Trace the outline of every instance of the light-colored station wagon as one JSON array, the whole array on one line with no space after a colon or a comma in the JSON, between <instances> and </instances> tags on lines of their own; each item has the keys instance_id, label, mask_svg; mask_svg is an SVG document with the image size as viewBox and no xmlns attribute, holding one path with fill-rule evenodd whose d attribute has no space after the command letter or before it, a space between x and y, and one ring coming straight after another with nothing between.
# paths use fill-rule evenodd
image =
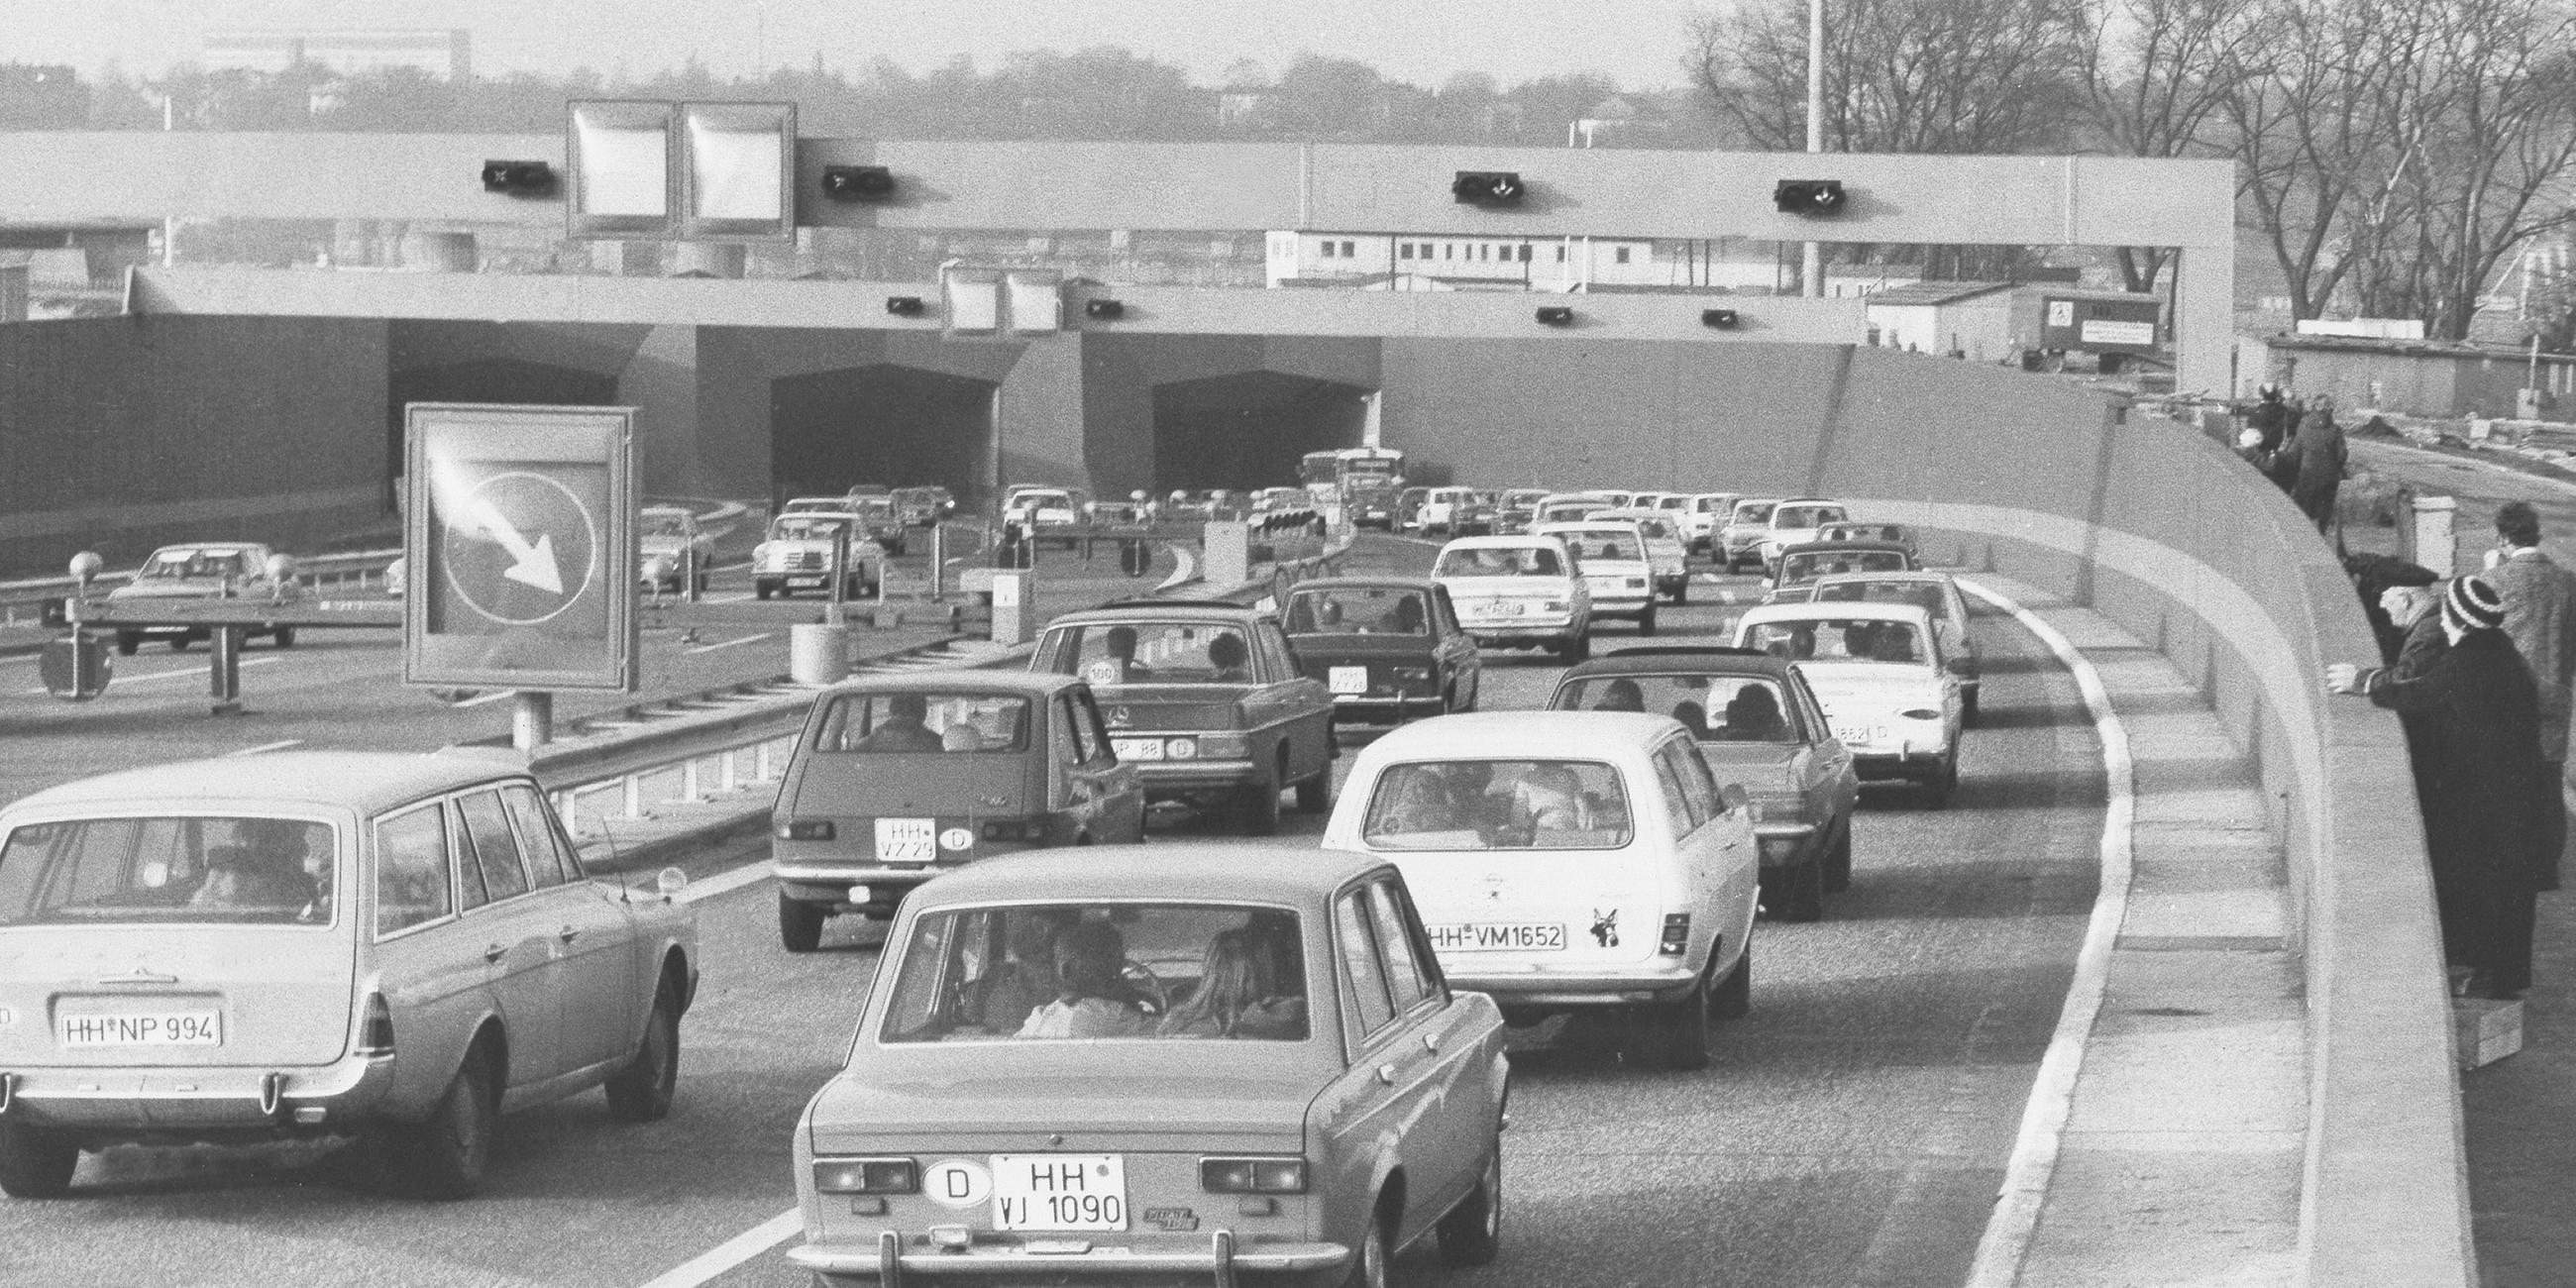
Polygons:
<instances>
[{"instance_id":1,"label":"light-colored station wagon","mask_svg":"<svg viewBox=\"0 0 2576 1288\"><path fill-rule=\"evenodd\" d=\"M673 898L684 881L672 870L649 891L587 876L547 800L524 770L480 756L328 752L272 754L129 770L48 789L0 809L0 1190L22 1198L63 1194L82 1152L115 1144L247 1143L308 1136L368 1134L391 1153L395 1178L430 1196L467 1195L484 1179L500 1113L606 1084L611 1112L630 1122L664 1117L675 1087L680 1020L696 989L694 914Z\"/></svg>"}]
</instances>

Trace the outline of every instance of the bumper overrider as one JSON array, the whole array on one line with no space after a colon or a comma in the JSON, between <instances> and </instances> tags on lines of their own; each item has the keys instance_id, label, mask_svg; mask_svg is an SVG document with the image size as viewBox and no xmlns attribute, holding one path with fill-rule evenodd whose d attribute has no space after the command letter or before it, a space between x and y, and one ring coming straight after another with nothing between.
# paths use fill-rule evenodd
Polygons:
<instances>
[{"instance_id":1,"label":"bumper overrider","mask_svg":"<svg viewBox=\"0 0 2576 1288\"><path fill-rule=\"evenodd\" d=\"M1337 1270L1350 1262L1351 1248L1336 1243L1239 1241L1231 1230L1221 1229L1206 1235L1148 1235L1119 1231L1045 1238L969 1234L961 1227L916 1236L881 1231L873 1248L808 1243L787 1252L789 1262L835 1282L870 1283L886 1288L917 1282L999 1278L1018 1282L1065 1277L1164 1275L1207 1276L1215 1285L1235 1285L1239 1274L1313 1274Z\"/></svg>"},{"instance_id":2,"label":"bumper overrider","mask_svg":"<svg viewBox=\"0 0 2576 1288\"><path fill-rule=\"evenodd\" d=\"M337 1135L371 1123L410 1120L428 1112L431 1103L403 1104L395 1096L397 1055L348 1056L325 1066L267 1070L256 1066L116 1068L55 1068L0 1072L0 1119L63 1132L93 1143L247 1143Z\"/></svg>"}]
</instances>

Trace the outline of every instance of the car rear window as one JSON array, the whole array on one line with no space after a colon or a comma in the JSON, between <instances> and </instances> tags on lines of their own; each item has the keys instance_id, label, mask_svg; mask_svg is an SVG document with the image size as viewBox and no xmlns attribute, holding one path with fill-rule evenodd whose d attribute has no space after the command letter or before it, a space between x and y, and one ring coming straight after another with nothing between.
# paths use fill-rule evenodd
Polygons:
<instances>
[{"instance_id":1,"label":"car rear window","mask_svg":"<svg viewBox=\"0 0 2576 1288\"><path fill-rule=\"evenodd\" d=\"M1794 743L1802 740L1792 705L1774 681L1766 677L1675 673L1654 675L1637 674L1575 679L1562 684L1550 702L1553 710L1637 711L1672 715L1702 741L1729 741Z\"/></svg>"},{"instance_id":2,"label":"car rear window","mask_svg":"<svg viewBox=\"0 0 2576 1288\"><path fill-rule=\"evenodd\" d=\"M1558 534L1579 557L1586 560L1618 560L1641 561L1644 557L1639 539L1633 530L1591 530Z\"/></svg>"},{"instance_id":3,"label":"car rear window","mask_svg":"<svg viewBox=\"0 0 2576 1288\"><path fill-rule=\"evenodd\" d=\"M831 699L817 733L815 750L829 752L1018 752L1027 749L1029 701L1018 696L965 693L910 693L849 694Z\"/></svg>"},{"instance_id":4,"label":"car rear window","mask_svg":"<svg viewBox=\"0 0 2576 1288\"><path fill-rule=\"evenodd\" d=\"M1938 616L1946 613L1945 597L1939 585L1926 582L1891 582L1884 581L1829 584L1818 588L1817 599L1823 602L1891 602L1917 605Z\"/></svg>"},{"instance_id":5,"label":"car rear window","mask_svg":"<svg viewBox=\"0 0 2576 1288\"><path fill-rule=\"evenodd\" d=\"M1146 621L1070 625L1054 631L1050 655L1057 673L1077 675L1095 685L1150 683L1252 683L1250 647L1241 628L1222 622Z\"/></svg>"},{"instance_id":6,"label":"car rear window","mask_svg":"<svg viewBox=\"0 0 2576 1288\"><path fill-rule=\"evenodd\" d=\"M1633 833L1627 795L1619 772L1610 765L1590 761L1459 759L1403 763L1386 768L1375 784L1362 830L1365 843L1383 850L1613 849L1628 845Z\"/></svg>"},{"instance_id":7,"label":"car rear window","mask_svg":"<svg viewBox=\"0 0 2576 1288\"><path fill-rule=\"evenodd\" d=\"M1427 606L1422 592L1412 588L1379 586L1302 590L1292 594L1285 616L1286 629L1292 634L1377 634L1422 635L1427 633Z\"/></svg>"},{"instance_id":8,"label":"car rear window","mask_svg":"<svg viewBox=\"0 0 2576 1288\"><path fill-rule=\"evenodd\" d=\"M1528 546L1446 550L1440 556L1434 570L1435 576L1453 578L1534 576L1562 576L1563 567L1556 550L1543 546Z\"/></svg>"},{"instance_id":9,"label":"car rear window","mask_svg":"<svg viewBox=\"0 0 2576 1288\"><path fill-rule=\"evenodd\" d=\"M1798 553L1783 557L1781 579L1783 583L1813 580L1825 576L1872 572L1907 572L1907 560L1903 552L1887 550L1864 550L1851 552L1819 551Z\"/></svg>"},{"instance_id":10,"label":"car rear window","mask_svg":"<svg viewBox=\"0 0 2576 1288\"><path fill-rule=\"evenodd\" d=\"M937 912L918 918L899 954L896 986L880 1034L883 1042L1104 1040L1307 1040L1307 980L1299 918L1289 910L1250 904L1176 903L1038 903Z\"/></svg>"},{"instance_id":11,"label":"car rear window","mask_svg":"<svg viewBox=\"0 0 2576 1288\"><path fill-rule=\"evenodd\" d=\"M1919 664L1925 661L1924 644L1914 627L1908 623L1875 619L1813 619L1755 623L1747 629L1742 644L1793 660L1866 661Z\"/></svg>"},{"instance_id":12,"label":"car rear window","mask_svg":"<svg viewBox=\"0 0 2576 1288\"><path fill-rule=\"evenodd\" d=\"M92 818L18 826L0 849L0 925L229 923L320 925L331 921L337 865L333 829L325 823L271 817L143 816Z\"/></svg>"},{"instance_id":13,"label":"car rear window","mask_svg":"<svg viewBox=\"0 0 2576 1288\"><path fill-rule=\"evenodd\" d=\"M1776 503L1739 503L1732 516L1732 522L1744 524L1756 524L1768 522Z\"/></svg>"}]
</instances>

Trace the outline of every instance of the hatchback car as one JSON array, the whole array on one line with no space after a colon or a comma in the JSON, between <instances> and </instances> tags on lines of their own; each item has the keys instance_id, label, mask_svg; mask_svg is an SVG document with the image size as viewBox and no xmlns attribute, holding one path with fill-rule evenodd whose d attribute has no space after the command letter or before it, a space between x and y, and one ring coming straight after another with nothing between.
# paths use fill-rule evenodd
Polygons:
<instances>
[{"instance_id":1,"label":"hatchback car","mask_svg":"<svg viewBox=\"0 0 2576 1288\"><path fill-rule=\"evenodd\" d=\"M1698 1068L1708 1063L1712 1021L1742 1015L1750 1004L1750 939L1757 901L1758 849L1743 797L1727 800L1691 732L1666 715L1514 712L1442 717L1397 729L1361 751L1324 838L1325 846L1393 860L1415 892L1444 970L1461 985L1491 993L1514 1023L1582 1010L1638 1020L1640 1055L1665 1067Z\"/></svg>"},{"instance_id":2,"label":"hatchback car","mask_svg":"<svg viewBox=\"0 0 2576 1288\"><path fill-rule=\"evenodd\" d=\"M1735 500L1731 511L1718 528L1712 553L1730 575L1746 562L1761 564L1760 545L1769 528L1770 514L1780 502L1775 498L1742 497Z\"/></svg>"},{"instance_id":3,"label":"hatchback car","mask_svg":"<svg viewBox=\"0 0 2576 1288\"><path fill-rule=\"evenodd\" d=\"M1040 539L1044 529L1070 527L1083 523L1088 497L1077 489L1035 485L1018 485L1007 489L1001 509L1002 523L1026 528L1032 540ZM1078 538L1066 537L1061 540L1068 547L1078 544Z\"/></svg>"},{"instance_id":4,"label":"hatchback car","mask_svg":"<svg viewBox=\"0 0 2576 1288\"><path fill-rule=\"evenodd\" d=\"M1764 653L1730 648L1628 647L1568 669L1549 702L1551 709L1668 712L1693 732L1721 784L1740 786L1747 792L1760 851L1762 903L1768 913L1788 921L1812 921L1823 914L1822 894L1849 888L1852 865L1851 821L1859 784L1850 755L1833 736L1819 703L1792 664Z\"/></svg>"},{"instance_id":5,"label":"hatchback car","mask_svg":"<svg viewBox=\"0 0 2576 1288\"><path fill-rule=\"evenodd\" d=\"M108 591L107 599L122 604L144 601L238 599L294 601L303 598L303 586L290 575L281 584L272 580L269 566L273 556L268 546L243 542L200 542L166 546L156 550L127 583ZM212 627L173 625L117 628L116 645L120 654L133 655L147 637L165 639L174 652L211 637ZM267 635L280 648L292 647L296 633L292 625L267 625L245 629L245 636Z\"/></svg>"},{"instance_id":6,"label":"hatchback car","mask_svg":"<svg viewBox=\"0 0 2576 1288\"><path fill-rule=\"evenodd\" d=\"M1555 537L1534 535L1460 538L1445 545L1433 562L1433 579L1447 590L1460 622L1481 647L1550 648L1569 660L1588 656L1590 633L1590 596L1579 566L1564 543Z\"/></svg>"},{"instance_id":7,"label":"hatchback car","mask_svg":"<svg viewBox=\"0 0 2576 1288\"><path fill-rule=\"evenodd\" d=\"M1677 510L1676 520L1692 553L1715 555L1717 533L1731 514L1737 497L1730 493L1703 493L1687 496Z\"/></svg>"},{"instance_id":8,"label":"hatchback car","mask_svg":"<svg viewBox=\"0 0 2576 1288\"><path fill-rule=\"evenodd\" d=\"M1325 685L1304 675L1276 616L1225 601L1137 599L1062 616L1049 623L1031 659L1030 670L1084 678L1098 697L1117 759L1135 764L1149 802L1178 801L1225 813L1247 834L1265 835L1277 830L1282 790L1294 787L1299 810L1319 814L1330 807L1335 738L1332 696Z\"/></svg>"},{"instance_id":9,"label":"hatchback car","mask_svg":"<svg viewBox=\"0 0 2576 1288\"><path fill-rule=\"evenodd\" d=\"M1135 768L1120 762L1089 686L1077 678L1009 672L953 671L872 676L818 694L781 782L771 820L780 941L789 952L814 952L828 917L849 912L888 921L909 892L940 872L1002 853L1035 847L1140 841L1144 830L1144 798Z\"/></svg>"},{"instance_id":10,"label":"hatchback car","mask_svg":"<svg viewBox=\"0 0 2576 1288\"><path fill-rule=\"evenodd\" d=\"M1651 572L1654 591L1668 603L1678 606L1687 603L1688 577L1688 549L1676 521L1677 511L1633 507L1595 511L1589 521L1627 521L1637 526Z\"/></svg>"},{"instance_id":11,"label":"hatchback car","mask_svg":"<svg viewBox=\"0 0 2576 1288\"><path fill-rule=\"evenodd\" d=\"M1910 779L1924 788L1935 808L1946 804L1956 787L1963 709L1958 679L1950 669L1930 613L1918 605L1894 603L1812 603L1760 606L1747 611L1736 625L1735 646L1757 648L1796 663L1822 704L1839 741L1853 754L1855 769L1863 780Z\"/></svg>"},{"instance_id":12,"label":"hatchback car","mask_svg":"<svg viewBox=\"0 0 2576 1288\"><path fill-rule=\"evenodd\" d=\"M1655 570L1647 552L1645 539L1635 520L1589 519L1570 523L1541 523L1533 530L1536 535L1553 536L1564 542L1574 556L1590 597L1590 611L1593 618L1625 618L1636 623L1639 635L1654 635L1657 623L1657 600L1654 585Z\"/></svg>"},{"instance_id":13,"label":"hatchback car","mask_svg":"<svg viewBox=\"0 0 2576 1288\"><path fill-rule=\"evenodd\" d=\"M650 893L588 876L543 793L526 772L478 756L282 752L128 770L44 790L0 811L0 1191L24 1198L63 1194L81 1152L123 1143L244 1143L365 1133L387 1148L395 1175L430 1196L461 1196L477 1189L491 1164L498 1113L605 1085L612 1115L636 1121L662 1118L673 1103L681 1020L695 993L698 955L692 910L672 898L686 882L675 869Z\"/></svg>"},{"instance_id":14,"label":"hatchback car","mask_svg":"<svg viewBox=\"0 0 2576 1288\"><path fill-rule=\"evenodd\" d=\"M1788 546L1815 540L1816 531L1825 524L1846 521L1849 515L1841 503L1819 498L1791 498L1780 502L1772 509L1767 526L1758 546L1758 556L1765 571L1775 573L1781 552Z\"/></svg>"},{"instance_id":15,"label":"hatchback car","mask_svg":"<svg viewBox=\"0 0 2576 1288\"><path fill-rule=\"evenodd\" d=\"M789 598L802 589L830 594L834 559L845 559L844 599L873 594L883 571L881 548L871 539L845 501L842 508L790 511L773 520L765 540L755 546L752 560L754 592L758 599Z\"/></svg>"},{"instance_id":16,"label":"hatchback car","mask_svg":"<svg viewBox=\"0 0 2576 1288\"><path fill-rule=\"evenodd\" d=\"M1877 572L1830 576L1817 580L1808 598L1817 603L1860 602L1916 603L1932 614L1936 633L1941 635L1946 667L1959 679L1963 727L1976 726L1981 692L1981 662L1975 640L1969 629L1968 605L1954 578L1943 571L1921 570L1901 572Z\"/></svg>"},{"instance_id":17,"label":"hatchback car","mask_svg":"<svg viewBox=\"0 0 2576 1288\"><path fill-rule=\"evenodd\" d=\"M1447 591L1437 583L1416 578L1351 576L1305 580L1292 589L1282 614L1288 637L1306 674L1325 683L1344 722L1401 723L1412 718L1474 709L1479 694L1481 665L1476 641L1458 624Z\"/></svg>"},{"instance_id":18,"label":"hatchback car","mask_svg":"<svg viewBox=\"0 0 2576 1288\"><path fill-rule=\"evenodd\" d=\"M951 489L943 486L926 485L894 488L891 493L899 520L907 527L930 528L949 518L957 507Z\"/></svg>"},{"instance_id":19,"label":"hatchback car","mask_svg":"<svg viewBox=\"0 0 2576 1288\"><path fill-rule=\"evenodd\" d=\"M1580 521L1597 511L1614 508L1617 503L1602 495L1587 493L1554 493L1541 498L1533 508L1531 526L1533 530L1539 525Z\"/></svg>"},{"instance_id":20,"label":"hatchback car","mask_svg":"<svg viewBox=\"0 0 2576 1288\"><path fill-rule=\"evenodd\" d=\"M924 885L890 935L844 1066L811 1100L794 1129L794 1169L805 1238L786 1258L823 1282L1142 1283L1384 1284L1396 1253L1428 1238L1451 1265L1485 1265L1498 1253L1502 1197L1500 1138L1509 1091L1504 1028L1491 998L1451 988L1398 870L1381 860L1327 852L1154 845L1008 857Z\"/></svg>"},{"instance_id":21,"label":"hatchback car","mask_svg":"<svg viewBox=\"0 0 2576 1288\"><path fill-rule=\"evenodd\" d=\"M1821 577L1855 573L1911 571L1919 567L1911 551L1904 546L1880 542L1842 541L1810 541L1783 548L1773 562L1774 574L1765 579L1766 602L1787 602L1804 594L1805 588Z\"/></svg>"}]
</instances>

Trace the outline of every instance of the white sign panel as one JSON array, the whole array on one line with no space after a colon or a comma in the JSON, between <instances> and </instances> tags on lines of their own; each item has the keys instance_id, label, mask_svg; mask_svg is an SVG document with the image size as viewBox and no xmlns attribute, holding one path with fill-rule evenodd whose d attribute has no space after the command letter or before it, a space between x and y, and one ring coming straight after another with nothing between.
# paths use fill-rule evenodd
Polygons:
<instances>
[{"instance_id":1,"label":"white sign panel","mask_svg":"<svg viewBox=\"0 0 2576 1288\"><path fill-rule=\"evenodd\" d=\"M2089 345L2099 344L2133 346L2152 346L2155 342L2155 326L2152 322L2088 319L2082 323L2079 334L2082 343Z\"/></svg>"}]
</instances>

